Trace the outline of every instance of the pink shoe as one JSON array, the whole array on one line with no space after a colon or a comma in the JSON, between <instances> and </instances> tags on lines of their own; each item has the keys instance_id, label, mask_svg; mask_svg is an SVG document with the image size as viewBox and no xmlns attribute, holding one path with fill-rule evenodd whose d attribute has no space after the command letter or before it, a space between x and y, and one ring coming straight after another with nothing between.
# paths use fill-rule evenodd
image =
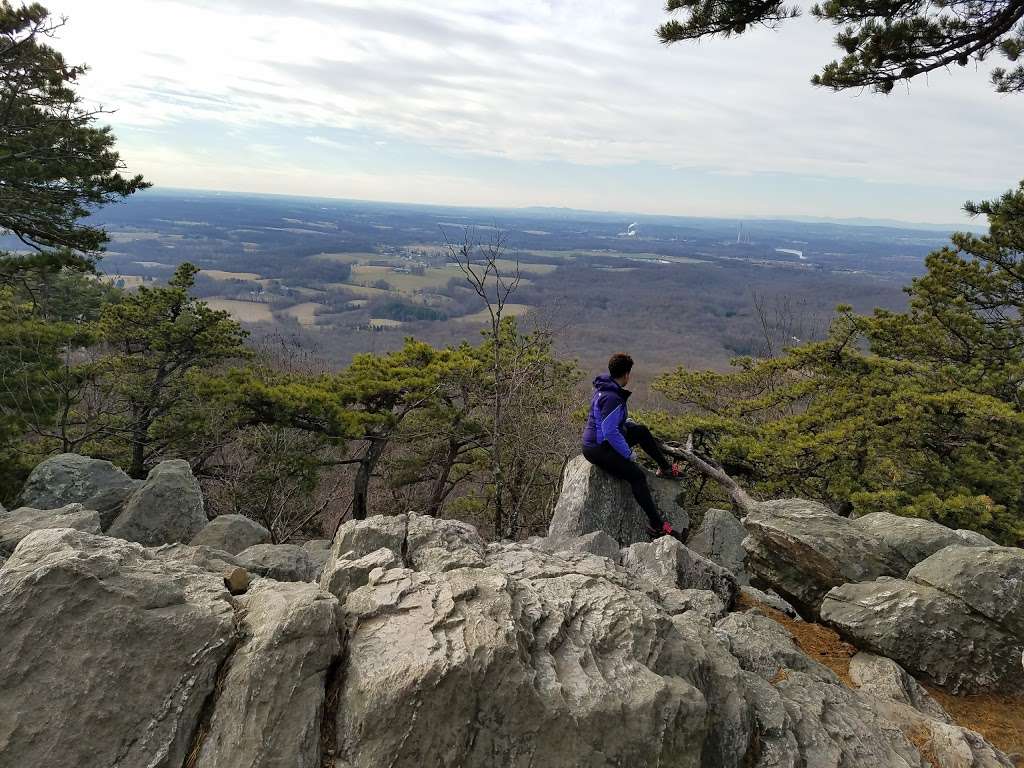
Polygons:
<instances>
[{"instance_id":1,"label":"pink shoe","mask_svg":"<svg viewBox=\"0 0 1024 768\"><path fill-rule=\"evenodd\" d=\"M677 463L672 463L671 468L667 470L660 468L656 471L656 476L662 478L676 479L682 476L682 471Z\"/></svg>"}]
</instances>

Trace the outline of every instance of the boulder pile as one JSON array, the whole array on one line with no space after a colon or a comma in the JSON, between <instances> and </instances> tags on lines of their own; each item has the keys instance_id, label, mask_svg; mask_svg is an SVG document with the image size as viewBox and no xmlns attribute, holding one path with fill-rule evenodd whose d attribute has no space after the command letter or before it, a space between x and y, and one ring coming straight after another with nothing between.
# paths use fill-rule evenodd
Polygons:
<instances>
[{"instance_id":1,"label":"boulder pile","mask_svg":"<svg viewBox=\"0 0 1024 768\"><path fill-rule=\"evenodd\" d=\"M631 519L612 527L624 540L588 528L599 513L583 511L548 537L524 542L487 543L468 524L411 513L345 523L331 543L287 548L287 574L261 543L237 549L251 532L217 543L235 552L173 541L154 546L100 534L93 518L85 526L27 529L0 572L0 765L100 768L139 766L353 768L548 768L646 766L681 768L780 768L784 766L922 768L1012 768L1010 760L979 735L959 727L884 649L859 655L850 666L855 688L806 655L785 628L757 609L734 610L740 581L728 567L672 539L630 541ZM959 548L973 553L942 565L948 583L973 583L975 590L942 584L926 557L915 574L883 574L947 593L1007 631L1020 626L1009 586L986 603L984 593L992 578L1011 578L1017 563L998 548L955 545L931 554L932 558ZM824 614L830 610L832 570L800 596ZM254 578L235 595L225 584L224 570L245 568ZM748 524L749 539L770 528L759 512ZM891 543L879 562L904 563L907 558ZM790 570L775 566L781 589L794 585ZM735 549L713 545L704 553L736 559ZM772 587L762 574L757 565L750 575ZM707 525L735 528L713 516ZM299 550L314 562L299 568ZM977 566L995 559L992 571Z\"/></svg>"}]
</instances>

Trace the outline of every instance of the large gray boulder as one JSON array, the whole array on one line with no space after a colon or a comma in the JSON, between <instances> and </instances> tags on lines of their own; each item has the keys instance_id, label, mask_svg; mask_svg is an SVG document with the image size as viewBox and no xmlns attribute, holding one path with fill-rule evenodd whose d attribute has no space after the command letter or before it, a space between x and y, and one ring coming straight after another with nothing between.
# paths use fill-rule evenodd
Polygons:
<instances>
[{"instance_id":1,"label":"large gray boulder","mask_svg":"<svg viewBox=\"0 0 1024 768\"><path fill-rule=\"evenodd\" d=\"M88 503L95 497L135 488L136 482L110 462L70 453L65 453L48 458L35 467L28 477L19 497L20 505L41 509L53 509L73 503L81 503L90 509L97 509L94 504Z\"/></svg>"},{"instance_id":2,"label":"large gray boulder","mask_svg":"<svg viewBox=\"0 0 1024 768\"><path fill-rule=\"evenodd\" d=\"M569 462L563 475L561 492L554 511L548 534L551 539L571 539L599 530L611 535L622 546L649 541L646 516L635 500L628 484L611 476L588 462L585 457L579 456ZM688 514L675 502L680 490L678 481L662 479L648 472L647 480L658 508L676 530L685 531L689 528Z\"/></svg>"},{"instance_id":3,"label":"large gray boulder","mask_svg":"<svg viewBox=\"0 0 1024 768\"><path fill-rule=\"evenodd\" d=\"M830 591L821 605L821 618L859 648L893 659L910 672L954 693L1019 692L1024 684L1024 671L1021 660L1024 649L1024 638L974 610L962 600L933 587L901 579L882 578L876 581L842 585Z\"/></svg>"},{"instance_id":4,"label":"large gray boulder","mask_svg":"<svg viewBox=\"0 0 1024 768\"><path fill-rule=\"evenodd\" d=\"M900 728L902 732L927 751L934 764L947 768L1013 768L1014 764L1009 757L986 742L979 734L956 725L945 711L909 674L893 661L860 651L851 659L849 672L852 681L877 713Z\"/></svg>"},{"instance_id":5,"label":"large gray boulder","mask_svg":"<svg viewBox=\"0 0 1024 768\"><path fill-rule=\"evenodd\" d=\"M747 534L743 524L730 512L718 509L709 509L705 514L699 527L691 533L687 541L687 547L716 563L732 573L740 585L748 585L750 580L745 567L746 553L742 545Z\"/></svg>"},{"instance_id":6,"label":"large gray boulder","mask_svg":"<svg viewBox=\"0 0 1024 768\"><path fill-rule=\"evenodd\" d=\"M299 545L283 544L260 544L248 548L237 554L235 558L240 566L257 575L283 582L315 582L322 564L308 551Z\"/></svg>"},{"instance_id":7,"label":"large gray boulder","mask_svg":"<svg viewBox=\"0 0 1024 768\"><path fill-rule=\"evenodd\" d=\"M486 546L474 527L461 521L441 519L409 512L408 516L404 552L400 552L409 566L419 571L444 571L466 567L479 567L483 565Z\"/></svg>"},{"instance_id":8,"label":"large gray boulder","mask_svg":"<svg viewBox=\"0 0 1024 768\"><path fill-rule=\"evenodd\" d=\"M868 697L867 702L879 717L892 726L896 727L927 756L929 766L944 768L1016 768L1020 763L988 743L979 733L926 715L908 704L883 698Z\"/></svg>"},{"instance_id":9,"label":"large gray boulder","mask_svg":"<svg viewBox=\"0 0 1024 768\"><path fill-rule=\"evenodd\" d=\"M0 555L9 555L21 541L33 531L47 529L68 528L95 534L100 533L100 522L98 513L84 508L82 504L74 503L57 509L43 510L24 507L0 514Z\"/></svg>"},{"instance_id":10,"label":"large gray boulder","mask_svg":"<svg viewBox=\"0 0 1024 768\"><path fill-rule=\"evenodd\" d=\"M391 516L377 515L364 520L350 520L340 527L331 546L332 556L336 559L356 559L382 548L388 549L401 559L405 550L408 532L408 513Z\"/></svg>"},{"instance_id":11,"label":"large gray boulder","mask_svg":"<svg viewBox=\"0 0 1024 768\"><path fill-rule=\"evenodd\" d=\"M270 543L272 538L270 531L252 519L240 514L219 515L209 522L191 541L191 545L206 546L233 554L237 554L251 546Z\"/></svg>"},{"instance_id":12,"label":"large gray boulder","mask_svg":"<svg viewBox=\"0 0 1024 768\"><path fill-rule=\"evenodd\" d=\"M163 461L151 470L143 486L133 493L122 512L107 530L110 536L151 546L173 543L189 543L207 524L201 490L186 461L180 460Z\"/></svg>"},{"instance_id":13,"label":"large gray boulder","mask_svg":"<svg viewBox=\"0 0 1024 768\"><path fill-rule=\"evenodd\" d=\"M844 585L830 592L822 605L822 617L858 646L882 654L911 671L955 692L1015 691L1024 685L1024 669L1020 663L1024 650L1024 551L1015 548L954 545L941 549L914 567L906 580L881 579L874 582Z\"/></svg>"},{"instance_id":14,"label":"large gray boulder","mask_svg":"<svg viewBox=\"0 0 1024 768\"><path fill-rule=\"evenodd\" d=\"M954 545L941 550L917 565L909 574L909 580L933 587L964 602L970 609L993 622L1008 633L1024 639L1024 549L997 546L983 547L971 547Z\"/></svg>"},{"instance_id":15,"label":"large gray boulder","mask_svg":"<svg viewBox=\"0 0 1024 768\"><path fill-rule=\"evenodd\" d=\"M539 537L531 541L530 545L547 552L566 552L589 553L603 556L617 561L621 556L621 549L617 541L603 531L595 531L576 537Z\"/></svg>"},{"instance_id":16,"label":"large gray boulder","mask_svg":"<svg viewBox=\"0 0 1024 768\"><path fill-rule=\"evenodd\" d=\"M367 768L457 765L467 767L532 765L536 768L630 765L699 766L707 709L703 695L686 680L657 674L635 651L636 646L655 647L671 632L671 624L659 620L656 607L615 584L579 577L556 561L547 561L548 578L519 580L514 585L501 568L467 568L427 573L401 569L384 571L348 596L343 609L347 621L348 653L344 670L339 670L340 692L337 721L337 763ZM534 550L521 550L530 561L543 557Z\"/></svg>"},{"instance_id":17,"label":"large gray boulder","mask_svg":"<svg viewBox=\"0 0 1024 768\"><path fill-rule=\"evenodd\" d=\"M0 758L0 765L63 768L151 767L179 768L185 760L205 702L214 690L217 671L236 643L234 613L220 579L197 569L161 560L137 544L67 529L38 530L25 538L0 573Z\"/></svg>"},{"instance_id":18,"label":"large gray boulder","mask_svg":"<svg viewBox=\"0 0 1024 768\"><path fill-rule=\"evenodd\" d=\"M328 669L340 650L335 620L336 600L317 589L315 585L260 580L239 602L243 640L229 661L195 768L320 768L321 723L326 693L325 680Z\"/></svg>"},{"instance_id":19,"label":"large gray boulder","mask_svg":"<svg viewBox=\"0 0 1024 768\"><path fill-rule=\"evenodd\" d=\"M801 618L796 610L791 605L778 595L773 592L766 592L755 588L749 585L743 585L740 589L740 593L748 602L753 604L753 610L758 610L761 605L780 612L790 618L798 620Z\"/></svg>"},{"instance_id":20,"label":"large gray boulder","mask_svg":"<svg viewBox=\"0 0 1024 768\"><path fill-rule=\"evenodd\" d=\"M930 520L901 516L883 512L877 512L865 515L854 520L853 524L860 529L873 534L879 538L911 565L919 563L946 546L955 545L978 546L996 546L990 541L980 534L964 530L954 530Z\"/></svg>"},{"instance_id":21,"label":"large gray boulder","mask_svg":"<svg viewBox=\"0 0 1024 768\"><path fill-rule=\"evenodd\" d=\"M742 522L749 534L742 544L748 553L747 564L751 573L769 585L806 617L815 617L822 600L829 590L840 585L873 580L881 576L903 577L912 565L877 535L856 525L855 521L837 515L820 503L798 499L758 503Z\"/></svg>"},{"instance_id":22,"label":"large gray boulder","mask_svg":"<svg viewBox=\"0 0 1024 768\"><path fill-rule=\"evenodd\" d=\"M227 571L240 566L237 556L205 546L197 546L181 544L172 544L150 549L154 556L169 562L191 565L213 574L222 575Z\"/></svg>"}]
</instances>

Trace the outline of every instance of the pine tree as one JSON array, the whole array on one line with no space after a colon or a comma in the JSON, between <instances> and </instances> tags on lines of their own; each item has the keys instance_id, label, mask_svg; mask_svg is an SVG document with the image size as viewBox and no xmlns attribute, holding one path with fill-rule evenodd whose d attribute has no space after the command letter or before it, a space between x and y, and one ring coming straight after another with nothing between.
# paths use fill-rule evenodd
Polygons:
<instances>
[{"instance_id":1,"label":"pine tree","mask_svg":"<svg viewBox=\"0 0 1024 768\"><path fill-rule=\"evenodd\" d=\"M880 311L863 318L842 307L826 341L796 347L773 359L738 359L731 373L676 371L660 378L655 387L688 409L686 416L661 419L662 433L677 438L691 435L733 474L768 496L797 494L812 497L858 513L885 511L934 519L951 526L972 528L1008 545L1024 541L1024 405L1020 391L1024 377L1024 191L1024 184L995 201L965 206L969 212L988 216L991 231L986 235L955 234L952 246L929 255L927 273L908 288L912 304L907 312Z\"/></svg>"},{"instance_id":2,"label":"pine tree","mask_svg":"<svg viewBox=\"0 0 1024 768\"><path fill-rule=\"evenodd\" d=\"M0 278L10 280L27 269L71 267L88 269L108 238L102 229L81 222L91 210L120 199L148 186L141 176L122 176L123 163L114 148L115 138L110 128L96 125L102 111L85 106L73 88L86 67L69 65L60 53L47 43L65 22L53 19L45 8L37 3L13 7L8 0L0 0L0 234L12 233L34 252L31 256L0 255Z\"/></svg>"},{"instance_id":3,"label":"pine tree","mask_svg":"<svg viewBox=\"0 0 1024 768\"><path fill-rule=\"evenodd\" d=\"M835 90L868 87L879 93L890 93L895 84L939 69L984 62L991 54L998 54L1014 65L1024 51L1024 4L1017 0L997 0L981 3L970 0L941 0L937 2L892 3L881 0L826 0L809 8L812 15L837 27L836 43L845 56L826 65L811 83ZM665 44L718 36L727 37L739 35L754 27L778 28L783 22L801 14L801 7L776 0L667 0L666 11L682 18L673 18L659 26L658 36ZM991 81L998 92L1024 92L1024 64L1009 68L997 67L992 70Z\"/></svg>"},{"instance_id":4,"label":"pine tree","mask_svg":"<svg viewBox=\"0 0 1024 768\"><path fill-rule=\"evenodd\" d=\"M216 310L188 295L198 269L186 263L180 265L166 287L141 287L119 303L105 306L98 324L98 337L111 351L102 361L102 374L110 396L124 407L111 429L127 436L129 474L135 478L143 477L154 459L159 455L158 430L174 432L190 421L189 404L194 403L195 376L223 362L243 358L248 354L243 343L248 334L225 312Z\"/></svg>"}]
</instances>

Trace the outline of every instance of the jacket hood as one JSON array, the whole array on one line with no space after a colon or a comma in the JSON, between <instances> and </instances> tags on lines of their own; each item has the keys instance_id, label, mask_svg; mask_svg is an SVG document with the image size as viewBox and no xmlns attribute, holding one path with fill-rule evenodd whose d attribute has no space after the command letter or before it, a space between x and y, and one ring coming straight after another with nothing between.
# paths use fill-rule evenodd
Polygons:
<instances>
[{"instance_id":1,"label":"jacket hood","mask_svg":"<svg viewBox=\"0 0 1024 768\"><path fill-rule=\"evenodd\" d=\"M621 387L608 373L597 376L593 381L593 386L596 390L601 391L615 392L620 394L624 398L628 398L631 392Z\"/></svg>"}]
</instances>

